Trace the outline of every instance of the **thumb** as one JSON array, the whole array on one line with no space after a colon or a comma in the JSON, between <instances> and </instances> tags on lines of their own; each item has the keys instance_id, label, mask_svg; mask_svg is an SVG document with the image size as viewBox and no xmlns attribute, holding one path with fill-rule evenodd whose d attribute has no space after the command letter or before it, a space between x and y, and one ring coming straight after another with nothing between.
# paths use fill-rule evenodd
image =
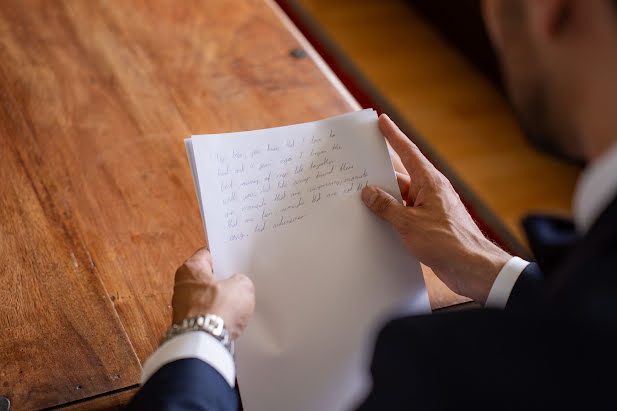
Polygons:
<instances>
[{"instance_id":1,"label":"thumb","mask_svg":"<svg viewBox=\"0 0 617 411\"><path fill-rule=\"evenodd\" d=\"M377 187L371 186L367 186L362 191L362 199L365 205L377 216L390 223L396 227L400 220L401 214L405 207L389 194Z\"/></svg>"}]
</instances>

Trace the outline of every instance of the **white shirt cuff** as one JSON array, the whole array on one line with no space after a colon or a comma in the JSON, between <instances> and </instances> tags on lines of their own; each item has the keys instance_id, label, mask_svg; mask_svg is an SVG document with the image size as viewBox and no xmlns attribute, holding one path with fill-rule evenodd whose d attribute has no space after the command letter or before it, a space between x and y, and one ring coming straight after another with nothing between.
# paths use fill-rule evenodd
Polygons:
<instances>
[{"instance_id":1,"label":"white shirt cuff","mask_svg":"<svg viewBox=\"0 0 617 411\"><path fill-rule=\"evenodd\" d=\"M143 368L141 376L141 385L144 385L149 378L165 365L174 361L182 359L195 358L203 361L218 371L225 379L231 387L234 387L236 374L234 360L232 355L223 344L214 337L203 331L192 331L175 337L171 339L158 348L148 359Z\"/></svg>"},{"instance_id":2,"label":"white shirt cuff","mask_svg":"<svg viewBox=\"0 0 617 411\"><path fill-rule=\"evenodd\" d=\"M486 301L485 308L504 309L507 303L512 290L520 275L530 262L524 260L519 257L512 257L499 272L492 286Z\"/></svg>"}]
</instances>

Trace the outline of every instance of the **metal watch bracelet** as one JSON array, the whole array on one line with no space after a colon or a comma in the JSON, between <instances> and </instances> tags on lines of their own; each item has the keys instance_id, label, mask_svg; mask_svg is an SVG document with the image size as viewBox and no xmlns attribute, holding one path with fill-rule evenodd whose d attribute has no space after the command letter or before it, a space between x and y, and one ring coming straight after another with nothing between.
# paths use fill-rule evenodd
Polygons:
<instances>
[{"instance_id":1,"label":"metal watch bracelet","mask_svg":"<svg viewBox=\"0 0 617 411\"><path fill-rule=\"evenodd\" d=\"M234 354L234 344L227 329L225 328L223 319L217 315L211 314L206 314L188 318L183 320L181 324L173 324L161 340L160 345L162 345L174 337L188 332L197 331L203 331L213 336L223 344L233 356Z\"/></svg>"}]
</instances>

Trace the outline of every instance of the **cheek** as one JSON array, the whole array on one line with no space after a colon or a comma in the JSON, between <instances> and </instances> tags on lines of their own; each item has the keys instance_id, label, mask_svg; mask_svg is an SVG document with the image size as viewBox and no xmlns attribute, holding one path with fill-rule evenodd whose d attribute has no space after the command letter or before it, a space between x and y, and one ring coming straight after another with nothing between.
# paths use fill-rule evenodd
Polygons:
<instances>
[{"instance_id":1,"label":"cheek","mask_svg":"<svg viewBox=\"0 0 617 411\"><path fill-rule=\"evenodd\" d=\"M534 55L529 50L529 49L519 42L511 42L501 55L502 71L508 94L516 110L518 111L522 110L529 105L529 100L533 98L541 84L540 75Z\"/></svg>"},{"instance_id":2,"label":"cheek","mask_svg":"<svg viewBox=\"0 0 617 411\"><path fill-rule=\"evenodd\" d=\"M486 0L482 2L482 9L483 19L485 24L486 30L493 45L499 54L503 47L503 41L499 21L497 1L493 0Z\"/></svg>"},{"instance_id":3,"label":"cheek","mask_svg":"<svg viewBox=\"0 0 617 411\"><path fill-rule=\"evenodd\" d=\"M504 80L509 98L516 112L519 113L524 110L524 108L528 106L529 95L531 94L529 82L529 79L522 73L511 67L506 67L503 71Z\"/></svg>"}]
</instances>

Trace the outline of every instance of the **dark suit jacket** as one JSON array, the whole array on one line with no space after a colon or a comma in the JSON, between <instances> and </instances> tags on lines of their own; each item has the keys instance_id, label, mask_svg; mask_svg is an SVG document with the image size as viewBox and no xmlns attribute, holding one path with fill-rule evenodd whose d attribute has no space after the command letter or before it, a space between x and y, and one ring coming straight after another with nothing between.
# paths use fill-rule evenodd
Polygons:
<instances>
[{"instance_id":1,"label":"dark suit jacket","mask_svg":"<svg viewBox=\"0 0 617 411\"><path fill-rule=\"evenodd\" d=\"M465 409L617 409L617 199L603 213L592 228L545 281L537 264L530 264L518 279L504 311L476 310L403 318L392 321L382 330L377 342L371 368L374 389L358 407L360 411L408 409L424 410ZM231 410L237 407L237 395L212 368L197 360L183 360L168 365L157 372L139 392L131 405L133 409L174 409Z\"/></svg>"}]
</instances>

